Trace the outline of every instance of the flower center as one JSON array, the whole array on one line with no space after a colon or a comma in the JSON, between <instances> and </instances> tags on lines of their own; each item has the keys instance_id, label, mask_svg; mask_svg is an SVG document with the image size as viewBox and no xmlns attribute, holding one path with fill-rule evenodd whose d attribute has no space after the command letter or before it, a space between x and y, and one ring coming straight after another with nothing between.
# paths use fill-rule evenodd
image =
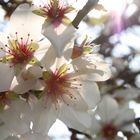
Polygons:
<instances>
[{"instance_id":1,"label":"flower center","mask_svg":"<svg viewBox=\"0 0 140 140\"><path fill-rule=\"evenodd\" d=\"M2 51L6 52L6 57L4 57L0 59L1 61L6 63L7 62L11 63L13 67L14 64L14 66L18 64L27 64L33 57L34 51L38 48L35 48L35 44L32 39L30 41L30 34L28 34L27 38L22 38L18 39L17 32L16 33L16 39L11 39L8 37L7 36L8 42L8 46L6 43L5 48L1 48Z\"/></svg>"},{"instance_id":2,"label":"flower center","mask_svg":"<svg viewBox=\"0 0 140 140\"><path fill-rule=\"evenodd\" d=\"M49 22L53 23L55 26L59 26L60 24L60 23L64 22L65 24L69 24L70 22L70 21L66 15L68 13L74 10L74 8L70 6L66 6L62 4L60 0L50 0L50 2L44 6L42 8L41 5L39 10L36 10L32 11L36 14L44 17L47 18L47 22L49 19Z\"/></svg>"},{"instance_id":3,"label":"flower center","mask_svg":"<svg viewBox=\"0 0 140 140\"><path fill-rule=\"evenodd\" d=\"M72 91L73 89L77 89L77 88L82 85L78 83L77 84L76 80L69 76L69 74L67 73L69 70L68 65L65 64L60 67L60 68L55 70L55 72L50 71L50 72L47 71L43 72L43 78L45 82L45 90L43 90L47 93L47 97L50 97L55 104L59 102L60 100L67 104L68 105L69 105L68 100L71 99L69 100L73 99L76 100L76 98Z\"/></svg>"},{"instance_id":4,"label":"flower center","mask_svg":"<svg viewBox=\"0 0 140 140\"><path fill-rule=\"evenodd\" d=\"M102 135L106 138L114 138L117 134L117 129L114 125L110 124L105 124L102 129Z\"/></svg>"},{"instance_id":5,"label":"flower center","mask_svg":"<svg viewBox=\"0 0 140 140\"><path fill-rule=\"evenodd\" d=\"M86 54L91 54L89 53L93 52L92 46L91 45L87 43L87 35L86 37L83 41L79 46L77 45L74 46L72 52L71 58L74 59Z\"/></svg>"},{"instance_id":6,"label":"flower center","mask_svg":"<svg viewBox=\"0 0 140 140\"><path fill-rule=\"evenodd\" d=\"M44 7L44 12L45 10L46 14L48 17L49 18L53 21L52 22L58 21L61 22L61 21L64 16L65 12L65 9L62 5L61 7L58 0L54 0L56 1L51 1L49 5L48 3L48 6Z\"/></svg>"}]
</instances>

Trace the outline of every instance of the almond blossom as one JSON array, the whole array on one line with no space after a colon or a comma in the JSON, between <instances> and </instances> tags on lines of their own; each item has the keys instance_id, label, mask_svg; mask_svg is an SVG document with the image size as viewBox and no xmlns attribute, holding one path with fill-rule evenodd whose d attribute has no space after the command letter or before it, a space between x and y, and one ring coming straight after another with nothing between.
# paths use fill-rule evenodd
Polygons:
<instances>
[{"instance_id":1,"label":"almond blossom","mask_svg":"<svg viewBox=\"0 0 140 140\"><path fill-rule=\"evenodd\" d=\"M62 115L66 113L61 113L64 109L65 108L69 108L65 110L70 110L72 115L73 113L75 117L80 116L81 116L81 119L79 119L81 126L83 122L86 127L90 124L89 118L90 119L87 113L88 108L89 109L94 108L99 101L100 100L100 96L98 88L95 82L88 82L85 78L85 81L81 81L77 75L88 74L88 72L92 73L95 71L91 69L90 69L85 72L85 70L80 70L76 72L74 72L71 64L68 64L64 61L62 61L59 66L56 66L50 69L50 67L46 67L46 70L42 72L42 75L38 80L40 83L42 92L40 92L39 100L35 104L33 103L33 115L38 120L34 120L33 130L36 132L47 133L47 132L52 124L54 123L57 118L61 117ZM19 93L23 93L22 88L20 87L24 86L24 84L20 85L20 84L15 87L15 91L19 91ZM35 95L33 87L30 92L34 94ZM29 91L26 91L24 88L24 93ZM72 123L73 117L68 119L72 119L71 121ZM86 95L88 91L88 95L86 97ZM57 62L56 65L58 64Z\"/></svg>"},{"instance_id":2,"label":"almond blossom","mask_svg":"<svg viewBox=\"0 0 140 140\"><path fill-rule=\"evenodd\" d=\"M47 48L48 43L44 43L39 42L42 38L41 31L41 27L42 21L43 19L33 14L32 13L30 8L28 4L24 4L19 6L11 16L8 31L8 35L5 33L1 33L0 36L0 67L2 71L0 74L0 80L2 84L1 84L0 88L1 93L3 91L9 90L12 81L15 75L17 76L28 64L33 65L39 65L39 62L36 51L38 49L39 51L39 48L40 43L42 47L41 49L46 47ZM6 72L7 73L4 79L3 71L4 73ZM31 25L31 21L33 22L32 26L29 25Z\"/></svg>"},{"instance_id":3,"label":"almond blossom","mask_svg":"<svg viewBox=\"0 0 140 140\"><path fill-rule=\"evenodd\" d=\"M104 61L101 55L97 53L95 53L95 50L98 45L91 43L90 42L88 39L87 35L80 45L74 44L74 47L73 48L69 48L68 52L69 51L72 52L71 56L73 67L74 65L74 69L80 69L86 67L91 67L97 70L101 70L99 71L104 74L101 75L97 74L94 74L94 77L96 77L96 81L102 81L106 80L111 76L110 65ZM93 76L89 74L88 79L90 80L92 77ZM67 53L65 56L67 60Z\"/></svg>"},{"instance_id":4,"label":"almond blossom","mask_svg":"<svg viewBox=\"0 0 140 140\"><path fill-rule=\"evenodd\" d=\"M40 8L34 8L33 12L38 15L44 17L47 23L50 24L54 25L54 27L56 27L60 25L61 23L65 24L69 24L70 23L70 19L65 15L67 14L74 10L74 8L72 6L66 5L63 4L63 0L49 0L47 4L43 4L45 5L38 7Z\"/></svg>"},{"instance_id":5,"label":"almond blossom","mask_svg":"<svg viewBox=\"0 0 140 140\"><path fill-rule=\"evenodd\" d=\"M116 140L120 138L117 135L118 131L122 130L122 131L126 132L133 129L132 125L133 124L128 121L132 121L135 119L135 115L134 111L127 106L128 105L120 106L119 106L117 102L112 97L108 96L104 96L97 109L92 115L92 121L90 131L92 134L96 134L96 139L99 140L97 139L108 140L112 140L112 139Z\"/></svg>"},{"instance_id":6,"label":"almond blossom","mask_svg":"<svg viewBox=\"0 0 140 140\"><path fill-rule=\"evenodd\" d=\"M0 108L2 108L0 114L0 135L2 139L18 139L22 140L25 139L29 140L36 139L41 139L43 140L48 139L47 134L50 128L57 118L65 122L67 126L83 131L90 127L91 123L91 118L89 113L88 115L89 110L95 109L95 108L100 101L100 93L96 81L103 81L108 79L110 75L109 65L98 55L93 53L91 44L87 44L85 39L77 49L74 43L73 37L74 39L75 28L70 24L64 25L63 21L68 19L65 14L69 13L73 8L60 5L59 0L51 0L49 4L46 6L34 11L33 12L46 18L45 23L43 18L32 13L30 7L26 4L20 5L13 14L10 20L10 28L9 35L2 35L0 39L1 50L0 57L0 65L3 71L7 72L6 78L7 82L3 81L4 77L2 72L0 75L0 82L4 83L0 87ZM37 55L39 49L43 49L41 57ZM41 43L42 38L46 41L45 43ZM44 39L43 35L47 38L48 39ZM16 137L20 134L20 138ZM43 34L41 36L41 29ZM51 46L48 42L49 39ZM31 21L33 22L31 27ZM19 24L15 24L16 21ZM44 22L42 28L41 25Z\"/></svg>"},{"instance_id":7,"label":"almond blossom","mask_svg":"<svg viewBox=\"0 0 140 140\"><path fill-rule=\"evenodd\" d=\"M63 5L63 1L61 0L50 0L48 3L43 5L44 6L39 8L35 6L33 8L33 13L34 13L40 16L44 17L44 19L46 19L42 27L42 33L51 43L53 47L54 47L58 57L62 56L63 54L64 49L66 45L70 42L70 40L74 37L75 29L71 23L69 19L66 15L67 14L74 10L75 9L71 7L73 6L65 5Z\"/></svg>"},{"instance_id":8,"label":"almond blossom","mask_svg":"<svg viewBox=\"0 0 140 140\"><path fill-rule=\"evenodd\" d=\"M94 108L100 100L100 96L98 87L96 83L97 76L103 77L104 81L104 75L109 75L102 70L89 65L87 62L88 67L81 67L77 69L74 69L73 64L71 60L72 51L67 51L67 48L71 48L73 45L73 43L69 43L65 50L63 54L70 58L66 60L64 57L58 58L53 47L51 45L43 58L40 62L42 67L42 69L36 71L32 71L36 81L35 83L31 82L31 83L27 85L28 80L21 84L20 81L18 85L13 88L13 91L17 92L17 94L21 94L28 93L29 97L29 103L30 101L30 94L38 98L38 102L37 100L35 104L31 99L31 102L33 110L32 112L35 119L31 121L33 121L33 130L36 132L46 133L54 122L58 118L62 119L68 126L77 128L82 131L85 126L87 128L90 124L90 118L86 111ZM79 126L75 126L75 119L79 122ZM66 112L71 112L71 117L66 115ZM37 94L36 90L39 90L38 95ZM40 77L36 76L40 74ZM80 63L83 61L81 59ZM89 81L89 76L91 77ZM34 67L31 68L34 69ZM26 87L28 88L22 88Z\"/></svg>"}]
</instances>

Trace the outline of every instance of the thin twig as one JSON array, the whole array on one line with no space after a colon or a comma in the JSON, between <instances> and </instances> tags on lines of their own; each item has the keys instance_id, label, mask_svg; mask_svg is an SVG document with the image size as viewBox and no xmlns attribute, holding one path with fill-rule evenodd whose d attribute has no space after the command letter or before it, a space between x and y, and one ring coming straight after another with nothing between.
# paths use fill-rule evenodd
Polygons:
<instances>
[{"instance_id":1,"label":"thin twig","mask_svg":"<svg viewBox=\"0 0 140 140\"><path fill-rule=\"evenodd\" d=\"M98 2L100 0L88 0L88 1L84 7L78 12L75 18L72 22L72 25L76 28L78 28L78 26L81 21L90 11Z\"/></svg>"}]
</instances>

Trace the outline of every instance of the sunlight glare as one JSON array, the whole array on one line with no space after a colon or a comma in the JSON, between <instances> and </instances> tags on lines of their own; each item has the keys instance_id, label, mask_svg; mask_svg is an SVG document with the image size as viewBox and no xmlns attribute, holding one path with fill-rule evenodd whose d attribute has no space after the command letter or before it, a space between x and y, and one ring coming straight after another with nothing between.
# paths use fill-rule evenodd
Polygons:
<instances>
[{"instance_id":1,"label":"sunlight glare","mask_svg":"<svg viewBox=\"0 0 140 140\"><path fill-rule=\"evenodd\" d=\"M99 4L100 2L105 8L107 10L111 12L115 12L122 13L125 8L126 4L131 2L133 0L129 1L131 0L99 0Z\"/></svg>"}]
</instances>

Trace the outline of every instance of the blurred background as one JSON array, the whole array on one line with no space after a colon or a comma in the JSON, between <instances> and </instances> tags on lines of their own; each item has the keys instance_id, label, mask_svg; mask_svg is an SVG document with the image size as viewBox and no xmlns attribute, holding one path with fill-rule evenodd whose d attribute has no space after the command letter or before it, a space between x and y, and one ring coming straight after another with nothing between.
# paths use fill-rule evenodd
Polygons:
<instances>
[{"instance_id":1,"label":"blurred background","mask_svg":"<svg viewBox=\"0 0 140 140\"><path fill-rule=\"evenodd\" d=\"M122 102L127 100L129 104L130 108L133 108L136 114L136 120L133 121L139 130L140 128L140 89L139 91L140 85L140 0L99 0L98 5L92 9L86 17L82 21L79 26L78 34L83 36L87 34L92 39L91 42L99 45L96 51L100 53L105 60L111 65L112 73L112 77L108 81L99 83L99 87L102 95L108 94L112 96L121 104ZM60 120L58 120L51 129L49 135L55 140L75 140L84 139L86 135L75 130L67 128ZM17 6L22 3L31 3L33 0L0 0L0 32L4 31L8 22L10 16ZM80 10L87 1L88 0L78 0L75 4L76 8ZM128 138L131 137L132 133L123 134ZM34 2L38 2L40 0L35 0ZM80 38L77 42L80 42ZM75 0L68 0L73 1Z\"/></svg>"}]
</instances>

